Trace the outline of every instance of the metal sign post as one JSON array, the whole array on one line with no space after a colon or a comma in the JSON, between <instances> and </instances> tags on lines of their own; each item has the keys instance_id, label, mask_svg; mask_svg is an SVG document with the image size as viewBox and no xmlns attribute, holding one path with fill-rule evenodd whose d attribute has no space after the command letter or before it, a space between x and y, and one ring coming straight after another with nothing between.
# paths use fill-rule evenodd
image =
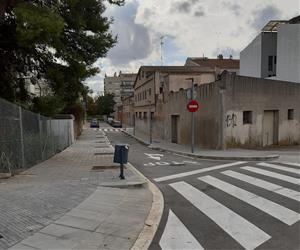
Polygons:
<instances>
[{"instance_id":1,"label":"metal sign post","mask_svg":"<svg viewBox=\"0 0 300 250\"><path fill-rule=\"evenodd\" d=\"M192 120L191 131L192 129L191 134L191 153L194 153L194 143L195 131L194 131L195 129L194 118L195 120L194 116L194 112L192 112ZM192 78L192 82L191 95L193 101L194 98L194 78Z\"/></svg>"},{"instance_id":2,"label":"metal sign post","mask_svg":"<svg viewBox=\"0 0 300 250\"><path fill-rule=\"evenodd\" d=\"M191 152L194 153L195 141L195 119L194 112L196 112L197 111L199 107L198 103L194 100L194 78L189 78L186 80L192 80L191 96L191 100L188 105L188 111L192 113L191 116L191 148Z\"/></svg>"}]
</instances>

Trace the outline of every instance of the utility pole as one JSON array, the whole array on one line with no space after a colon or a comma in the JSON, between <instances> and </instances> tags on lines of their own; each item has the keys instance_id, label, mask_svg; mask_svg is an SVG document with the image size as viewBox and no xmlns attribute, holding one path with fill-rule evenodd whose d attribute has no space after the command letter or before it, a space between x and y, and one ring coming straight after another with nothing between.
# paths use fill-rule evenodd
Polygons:
<instances>
[{"instance_id":1,"label":"utility pole","mask_svg":"<svg viewBox=\"0 0 300 250\"><path fill-rule=\"evenodd\" d=\"M149 143L151 146L152 142L152 122L151 107L151 102L152 101L148 100L149 106Z\"/></svg>"}]
</instances>

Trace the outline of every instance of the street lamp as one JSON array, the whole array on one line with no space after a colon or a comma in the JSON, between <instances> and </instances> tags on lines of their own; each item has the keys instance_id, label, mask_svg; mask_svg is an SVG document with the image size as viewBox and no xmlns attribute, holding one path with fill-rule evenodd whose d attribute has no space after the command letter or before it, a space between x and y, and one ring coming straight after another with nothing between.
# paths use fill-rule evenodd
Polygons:
<instances>
[{"instance_id":1,"label":"street lamp","mask_svg":"<svg viewBox=\"0 0 300 250\"><path fill-rule=\"evenodd\" d=\"M149 106L149 143L152 144L152 122L151 107L151 100L148 100Z\"/></svg>"}]
</instances>

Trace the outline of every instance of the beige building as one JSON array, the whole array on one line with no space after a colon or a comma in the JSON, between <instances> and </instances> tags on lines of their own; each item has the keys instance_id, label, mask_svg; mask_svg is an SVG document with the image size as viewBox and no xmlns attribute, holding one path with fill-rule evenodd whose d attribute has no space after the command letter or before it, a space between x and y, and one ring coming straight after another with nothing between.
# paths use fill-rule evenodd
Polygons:
<instances>
[{"instance_id":1,"label":"beige building","mask_svg":"<svg viewBox=\"0 0 300 250\"><path fill-rule=\"evenodd\" d=\"M117 118L117 113L120 108L122 105L122 98L126 98L133 95L134 90L133 88L134 82L136 78L136 74L128 73L124 73L120 72L118 76L115 72L114 76L105 76L104 81L104 94L114 94L114 99L116 103L114 110L115 111L113 115Z\"/></svg>"},{"instance_id":2,"label":"beige building","mask_svg":"<svg viewBox=\"0 0 300 250\"><path fill-rule=\"evenodd\" d=\"M234 73L224 72L216 82L202 84L196 87L196 94L195 98L200 105L200 109L195 114L195 143L197 148L203 148L224 149L228 147L237 147L254 148L269 147L274 145L283 146L300 144L300 112L299 108L300 90L299 84L293 82L279 81L258 78L239 76ZM157 99L155 106L152 110L153 114L151 122L151 132L153 141L166 141L186 145L190 145L191 141L191 113L188 112L186 107L189 100L187 97L187 90L181 88L179 91L166 93L165 99ZM150 127L146 120L138 118L136 122L136 135L143 134L150 137Z\"/></svg>"},{"instance_id":3,"label":"beige building","mask_svg":"<svg viewBox=\"0 0 300 250\"><path fill-rule=\"evenodd\" d=\"M191 88L191 80L188 78L194 78L195 85L199 85L215 81L217 77L215 70L197 66L143 66L139 69L134 86L134 100L135 122L135 126L136 130L142 133L149 129L150 123L150 113L152 118L163 119L160 115L157 104L159 101L166 102L170 92L175 92L181 89L187 89Z\"/></svg>"}]
</instances>

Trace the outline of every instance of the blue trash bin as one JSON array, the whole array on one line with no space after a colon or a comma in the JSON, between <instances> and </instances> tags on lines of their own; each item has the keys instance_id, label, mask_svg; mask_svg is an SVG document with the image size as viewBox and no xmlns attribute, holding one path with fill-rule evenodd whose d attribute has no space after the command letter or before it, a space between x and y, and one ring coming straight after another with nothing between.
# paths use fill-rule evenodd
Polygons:
<instances>
[{"instance_id":1,"label":"blue trash bin","mask_svg":"<svg viewBox=\"0 0 300 250\"><path fill-rule=\"evenodd\" d=\"M126 164L128 161L128 156L129 146L126 144L117 144L115 145L114 158L114 163L119 163L120 165L120 179L125 179L124 172L124 168L123 164Z\"/></svg>"}]
</instances>

